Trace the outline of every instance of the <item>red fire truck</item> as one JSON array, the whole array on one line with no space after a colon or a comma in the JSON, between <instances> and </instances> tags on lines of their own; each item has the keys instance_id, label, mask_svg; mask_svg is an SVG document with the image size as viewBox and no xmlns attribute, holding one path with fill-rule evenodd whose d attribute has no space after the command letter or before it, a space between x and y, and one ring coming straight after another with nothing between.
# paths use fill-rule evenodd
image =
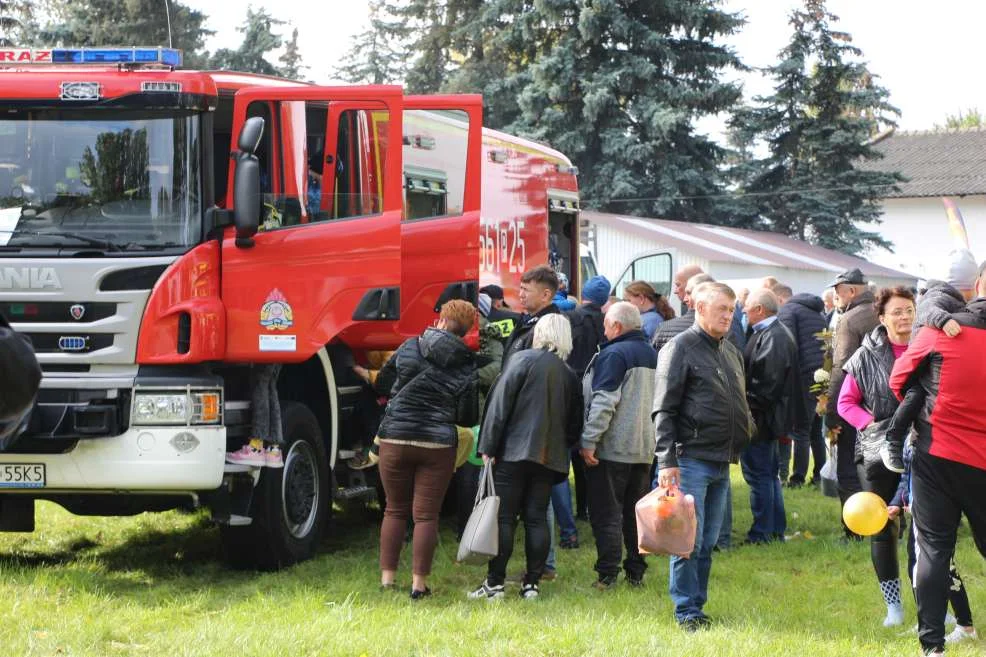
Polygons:
<instances>
[{"instance_id":1,"label":"red fire truck","mask_svg":"<svg viewBox=\"0 0 986 657\"><path fill-rule=\"evenodd\" d=\"M499 283L514 302L521 272L554 256L577 289L580 276L577 174L568 159L547 147L482 128L480 96L408 96L393 86L321 87L254 75L179 70L180 52L157 48L0 50L0 135L0 311L32 338L45 375L26 433L0 452L0 531L32 531L35 500L50 500L79 515L114 515L205 506L220 525L225 552L235 565L275 568L312 556L336 499L366 497L375 490L374 472L347 468L347 460L373 436L364 411L367 391L351 369L372 351L392 349L433 322L442 303L451 298L475 299L479 284ZM224 452L238 448L250 434L249 367L265 363L283 363L278 382L286 441L283 470L226 465Z\"/></svg>"}]
</instances>

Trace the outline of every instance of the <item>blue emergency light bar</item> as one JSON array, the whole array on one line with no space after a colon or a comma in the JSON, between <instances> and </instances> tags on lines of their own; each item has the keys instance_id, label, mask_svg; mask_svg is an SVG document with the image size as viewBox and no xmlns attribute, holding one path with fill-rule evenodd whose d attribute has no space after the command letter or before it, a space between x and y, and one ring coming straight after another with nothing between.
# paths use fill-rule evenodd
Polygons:
<instances>
[{"instance_id":1,"label":"blue emergency light bar","mask_svg":"<svg viewBox=\"0 0 986 657\"><path fill-rule=\"evenodd\" d=\"M180 67L182 63L182 54L180 50L165 48L139 47L135 48L57 48L51 50L51 63L56 64L153 64L172 67Z\"/></svg>"}]
</instances>

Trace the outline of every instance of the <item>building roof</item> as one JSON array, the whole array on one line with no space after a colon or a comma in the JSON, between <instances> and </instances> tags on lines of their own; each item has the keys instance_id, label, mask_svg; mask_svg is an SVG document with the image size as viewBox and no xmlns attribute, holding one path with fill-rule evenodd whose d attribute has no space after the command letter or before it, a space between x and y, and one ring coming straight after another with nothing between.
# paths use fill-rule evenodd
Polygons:
<instances>
[{"instance_id":1,"label":"building roof","mask_svg":"<svg viewBox=\"0 0 986 657\"><path fill-rule=\"evenodd\" d=\"M858 267L868 277L916 279L913 275L871 263L863 259L814 245L782 234L694 223L603 213L585 210L580 217L594 224L607 226L636 235L643 240L659 242L662 246L676 248L707 260L778 267L790 269L838 273Z\"/></svg>"},{"instance_id":2,"label":"building roof","mask_svg":"<svg viewBox=\"0 0 986 657\"><path fill-rule=\"evenodd\" d=\"M885 198L903 198L986 194L986 129L971 128L952 130L907 132L887 131L873 142L874 149L883 154L883 158L868 161L860 167L866 169L901 173L908 181L899 184L900 192L886 193Z\"/></svg>"}]
</instances>

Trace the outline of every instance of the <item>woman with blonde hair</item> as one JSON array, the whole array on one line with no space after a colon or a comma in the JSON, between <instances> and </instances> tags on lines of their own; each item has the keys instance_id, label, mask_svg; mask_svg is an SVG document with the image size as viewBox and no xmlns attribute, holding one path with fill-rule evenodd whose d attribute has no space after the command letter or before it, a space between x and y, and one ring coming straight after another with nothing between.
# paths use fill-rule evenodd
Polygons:
<instances>
[{"instance_id":1,"label":"woman with blonde hair","mask_svg":"<svg viewBox=\"0 0 986 657\"><path fill-rule=\"evenodd\" d=\"M465 300L452 300L442 305L436 326L425 330L421 336L405 341L383 367L375 381L376 389L390 398L378 430L380 478L387 498L380 538L381 587L393 589L409 515L414 520L411 599L418 600L431 594L427 583L438 538L438 516L445 493L454 472L459 426L472 427L479 418L474 354L462 340L475 322L476 308Z\"/></svg>"},{"instance_id":2,"label":"woman with blonde hair","mask_svg":"<svg viewBox=\"0 0 986 657\"><path fill-rule=\"evenodd\" d=\"M548 314L538 320L533 333L533 348L514 354L487 399L486 413L480 433L479 451L485 462L493 461L496 493L500 497L499 524L499 555L489 562L487 577L481 586L468 595L474 599L494 599L503 597L506 568L512 553L518 516L522 516L525 528L525 548L527 564L520 594L525 599L536 599L550 545L547 515L552 486L566 478L569 470L569 451L581 435L583 410L581 386L577 376L565 362L572 350L571 328L567 318L560 314Z\"/></svg>"},{"instance_id":3,"label":"woman with blonde hair","mask_svg":"<svg viewBox=\"0 0 986 657\"><path fill-rule=\"evenodd\" d=\"M652 338L657 329L664 320L674 317L672 309L670 318L665 315L666 311L662 313L658 307L662 299L651 284L641 280L635 280L625 287L623 293L623 300L632 304L639 310L642 323L641 328L649 342ZM667 310L671 310L666 301L663 305Z\"/></svg>"}]
</instances>

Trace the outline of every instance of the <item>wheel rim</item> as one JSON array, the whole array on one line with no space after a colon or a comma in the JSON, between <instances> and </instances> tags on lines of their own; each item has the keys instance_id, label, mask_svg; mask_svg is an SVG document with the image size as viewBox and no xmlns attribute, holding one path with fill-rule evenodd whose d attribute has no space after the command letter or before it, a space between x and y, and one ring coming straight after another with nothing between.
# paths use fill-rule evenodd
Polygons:
<instances>
[{"instance_id":1,"label":"wheel rim","mask_svg":"<svg viewBox=\"0 0 986 657\"><path fill-rule=\"evenodd\" d=\"M292 444L285 459L282 483L282 512L288 532L296 539L304 539L310 534L316 522L319 504L319 480L315 453L310 444L300 439Z\"/></svg>"}]
</instances>

